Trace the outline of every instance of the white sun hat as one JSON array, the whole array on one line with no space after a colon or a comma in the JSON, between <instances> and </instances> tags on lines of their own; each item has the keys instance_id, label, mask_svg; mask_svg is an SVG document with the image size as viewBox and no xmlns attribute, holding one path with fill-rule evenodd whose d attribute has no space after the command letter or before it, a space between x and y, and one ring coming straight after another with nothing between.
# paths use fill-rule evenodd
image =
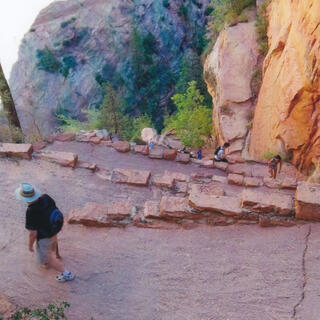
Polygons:
<instances>
[{"instance_id":1,"label":"white sun hat","mask_svg":"<svg viewBox=\"0 0 320 320\"><path fill-rule=\"evenodd\" d=\"M15 191L15 195L17 199L27 203L29 203L33 202L38 199L41 195L41 194L40 190L33 186L32 184L28 183L21 183L19 187Z\"/></svg>"}]
</instances>

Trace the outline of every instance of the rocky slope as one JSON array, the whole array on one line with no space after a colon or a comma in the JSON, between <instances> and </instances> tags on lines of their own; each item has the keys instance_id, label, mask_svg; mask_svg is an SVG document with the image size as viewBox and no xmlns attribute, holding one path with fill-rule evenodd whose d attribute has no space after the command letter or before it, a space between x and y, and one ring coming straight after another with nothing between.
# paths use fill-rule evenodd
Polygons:
<instances>
[{"instance_id":1,"label":"rocky slope","mask_svg":"<svg viewBox=\"0 0 320 320\"><path fill-rule=\"evenodd\" d=\"M205 17L204 12L209 0L194 0L160 1L144 0L122 1L112 0L108 1L100 0L69 0L55 2L41 12L25 37L20 47L19 58L12 71L10 82L12 91L23 126L28 129L35 119L45 132L51 128L54 118L53 113L58 109L62 112L69 112L76 116L81 116L81 110L98 106L102 98L102 82L112 82L116 86L120 84L134 91L134 69L132 58L135 49L130 41L134 27L143 38L142 44L155 51L150 53L157 56L152 66L158 69L158 77L156 85L162 85L155 102L160 109L164 102L168 101L173 92L173 82L179 71L180 63L185 51L191 48L198 49L202 44L198 43L202 38L199 32L204 32Z\"/></svg>"},{"instance_id":2,"label":"rocky slope","mask_svg":"<svg viewBox=\"0 0 320 320\"><path fill-rule=\"evenodd\" d=\"M306 171L311 168L312 163L316 163L320 153L320 128L318 127L320 111L320 29L320 2L316 0L273 0L268 9L269 22L268 35L270 48L263 67L263 81L255 113L250 150L251 155L255 157L262 157L267 152L285 152L291 157L294 164Z\"/></svg>"}]
</instances>

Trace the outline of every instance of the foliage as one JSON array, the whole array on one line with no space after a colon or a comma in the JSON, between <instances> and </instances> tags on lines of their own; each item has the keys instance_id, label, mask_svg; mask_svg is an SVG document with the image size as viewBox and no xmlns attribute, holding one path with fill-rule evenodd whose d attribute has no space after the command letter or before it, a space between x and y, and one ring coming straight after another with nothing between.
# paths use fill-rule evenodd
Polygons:
<instances>
[{"instance_id":1,"label":"foliage","mask_svg":"<svg viewBox=\"0 0 320 320\"><path fill-rule=\"evenodd\" d=\"M76 58L73 56L66 56L68 57L63 57L62 62L62 68L61 66L60 72L65 78L69 75L69 71L76 68L77 64Z\"/></svg>"},{"instance_id":2,"label":"foliage","mask_svg":"<svg viewBox=\"0 0 320 320\"><path fill-rule=\"evenodd\" d=\"M257 97L259 93L262 82L262 72L260 68L257 68L253 73L251 81L251 86L252 92L254 97Z\"/></svg>"},{"instance_id":3,"label":"foliage","mask_svg":"<svg viewBox=\"0 0 320 320\"><path fill-rule=\"evenodd\" d=\"M178 14L178 15L182 17L187 20L188 16L188 7L186 5L182 5L179 7Z\"/></svg>"},{"instance_id":4,"label":"foliage","mask_svg":"<svg viewBox=\"0 0 320 320\"><path fill-rule=\"evenodd\" d=\"M162 4L164 5L162 6L168 9L170 8L170 4L168 0L163 0Z\"/></svg>"},{"instance_id":5,"label":"foliage","mask_svg":"<svg viewBox=\"0 0 320 320\"><path fill-rule=\"evenodd\" d=\"M74 17L64 22L62 22L60 26L62 27L60 28L64 28L68 26L68 25L72 23L77 19Z\"/></svg>"},{"instance_id":6,"label":"foliage","mask_svg":"<svg viewBox=\"0 0 320 320\"><path fill-rule=\"evenodd\" d=\"M58 73L60 70L62 66L61 62L57 59L52 51L47 47L44 48L46 49L41 50L37 50L37 60L38 58L37 66L39 70L43 70L52 73Z\"/></svg>"},{"instance_id":7,"label":"foliage","mask_svg":"<svg viewBox=\"0 0 320 320\"><path fill-rule=\"evenodd\" d=\"M202 3L201 3L196 0L192 0L192 3L198 7L200 10L202 7Z\"/></svg>"},{"instance_id":8,"label":"foliage","mask_svg":"<svg viewBox=\"0 0 320 320\"><path fill-rule=\"evenodd\" d=\"M268 26L267 12L267 8L271 1L272 0L265 0L258 10L258 14L256 22L256 29L258 37L259 50L261 54L266 55L269 49L268 44L267 30Z\"/></svg>"},{"instance_id":9,"label":"foliage","mask_svg":"<svg viewBox=\"0 0 320 320\"><path fill-rule=\"evenodd\" d=\"M186 147L201 147L204 143L205 139L211 135L212 131L212 114L211 110L203 105L204 98L196 87L196 82L192 81L184 94L175 94L172 99L177 107L177 113L170 117L167 116L165 120L166 130L175 129L177 135Z\"/></svg>"},{"instance_id":10,"label":"foliage","mask_svg":"<svg viewBox=\"0 0 320 320\"><path fill-rule=\"evenodd\" d=\"M244 21L244 16L241 17L241 14L244 9L251 6L255 6L256 0L211 0L209 8L213 9L210 15L211 19L210 23L208 25L208 34L209 38L216 38L218 34L224 27L228 26L233 25L241 21ZM240 21L238 20L240 15Z\"/></svg>"},{"instance_id":11,"label":"foliage","mask_svg":"<svg viewBox=\"0 0 320 320\"><path fill-rule=\"evenodd\" d=\"M10 320L29 320L33 319L46 320L52 320L67 319L66 315L65 314L65 310L70 307L70 304L66 302L50 304L47 307L43 308L37 308L32 310L28 308L23 308L19 310L13 315L8 319Z\"/></svg>"},{"instance_id":12,"label":"foliage","mask_svg":"<svg viewBox=\"0 0 320 320\"><path fill-rule=\"evenodd\" d=\"M65 40L62 43L65 48L75 47L84 39L88 38L89 36L89 29L87 28L83 28L79 29L73 28L74 33L73 34L72 38Z\"/></svg>"}]
</instances>

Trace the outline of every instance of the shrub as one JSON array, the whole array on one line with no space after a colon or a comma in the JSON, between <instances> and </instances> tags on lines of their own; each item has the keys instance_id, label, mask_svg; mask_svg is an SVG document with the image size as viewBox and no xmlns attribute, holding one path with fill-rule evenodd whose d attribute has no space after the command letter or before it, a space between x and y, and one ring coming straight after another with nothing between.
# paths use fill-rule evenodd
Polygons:
<instances>
[{"instance_id":1,"label":"shrub","mask_svg":"<svg viewBox=\"0 0 320 320\"><path fill-rule=\"evenodd\" d=\"M182 5L179 7L178 14L178 15L184 18L185 19L189 18L188 17L188 7L184 5Z\"/></svg>"},{"instance_id":2,"label":"shrub","mask_svg":"<svg viewBox=\"0 0 320 320\"><path fill-rule=\"evenodd\" d=\"M170 4L168 0L163 0L163 2L162 3L165 8L169 9L170 8Z\"/></svg>"},{"instance_id":3,"label":"shrub","mask_svg":"<svg viewBox=\"0 0 320 320\"><path fill-rule=\"evenodd\" d=\"M62 66L60 72L65 78L68 76L70 69L75 69L77 65L77 62L75 57L73 56L67 56L62 59Z\"/></svg>"},{"instance_id":4,"label":"shrub","mask_svg":"<svg viewBox=\"0 0 320 320\"><path fill-rule=\"evenodd\" d=\"M271 1L272 0L265 0L258 10L258 14L256 22L256 29L258 37L259 50L261 54L266 55L269 49L268 44L267 30L268 26L267 12L267 8Z\"/></svg>"},{"instance_id":5,"label":"shrub","mask_svg":"<svg viewBox=\"0 0 320 320\"><path fill-rule=\"evenodd\" d=\"M170 117L166 115L165 120L165 130L175 129L177 135L185 146L198 148L203 145L207 137L210 137L212 130L212 113L211 109L207 108L203 105L204 98L196 87L196 82L192 81L184 94L175 94L172 99L177 107L177 113Z\"/></svg>"},{"instance_id":6,"label":"shrub","mask_svg":"<svg viewBox=\"0 0 320 320\"><path fill-rule=\"evenodd\" d=\"M256 97L258 96L261 86L262 82L262 72L260 68L257 68L253 73L251 81L251 88L253 96Z\"/></svg>"},{"instance_id":7,"label":"shrub","mask_svg":"<svg viewBox=\"0 0 320 320\"><path fill-rule=\"evenodd\" d=\"M72 19L71 17L71 19L64 22L62 22L60 26L62 27L60 28L65 28L66 27L70 24L74 22L76 19L74 16Z\"/></svg>"},{"instance_id":8,"label":"shrub","mask_svg":"<svg viewBox=\"0 0 320 320\"><path fill-rule=\"evenodd\" d=\"M22 308L13 314L9 319L10 320L28 320L32 319L51 320L67 319L67 318L65 314L65 310L70 307L70 304L66 302L50 304L47 307L43 308L37 308L32 310L28 308Z\"/></svg>"},{"instance_id":9,"label":"shrub","mask_svg":"<svg viewBox=\"0 0 320 320\"><path fill-rule=\"evenodd\" d=\"M62 66L61 62L57 59L51 50L47 47L45 49L41 50L37 50L37 57L38 61L37 63L37 67L39 70L43 70L52 73L58 73L60 70Z\"/></svg>"}]
</instances>

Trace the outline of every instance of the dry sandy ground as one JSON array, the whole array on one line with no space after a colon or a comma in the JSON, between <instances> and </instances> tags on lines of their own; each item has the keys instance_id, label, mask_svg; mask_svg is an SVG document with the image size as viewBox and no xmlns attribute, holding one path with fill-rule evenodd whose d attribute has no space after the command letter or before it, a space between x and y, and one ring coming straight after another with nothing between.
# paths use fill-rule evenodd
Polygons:
<instances>
[{"instance_id":1,"label":"dry sandy ground","mask_svg":"<svg viewBox=\"0 0 320 320\"><path fill-rule=\"evenodd\" d=\"M27 251L27 233L24 229L24 205L15 200L13 192L20 181L34 182L42 191L50 194L64 213L89 201L105 202L114 199L130 199L141 205L146 199L157 197L152 189L111 185L84 169L71 170L42 162L17 161L0 159L0 291L6 294L11 301L21 306L36 306L63 300L70 302L69 319L74 320L226 320L283 320L287 319L320 320L320 253L320 225L307 225L298 227L262 229L256 226L202 227L191 230L150 230L131 227L124 230L114 229L100 229L66 225L60 237L60 248L64 263L78 276L72 283L56 283L54 271L46 272L35 267L33 254ZM164 161L146 161L143 165L158 170L167 165ZM170 164L175 170L185 172L195 170L192 166ZM125 166L124 158L112 159L108 166ZM134 159L138 159L138 168L143 164L139 159L131 157L127 167L134 167ZM106 161L102 155L100 161Z\"/></svg>"}]
</instances>

